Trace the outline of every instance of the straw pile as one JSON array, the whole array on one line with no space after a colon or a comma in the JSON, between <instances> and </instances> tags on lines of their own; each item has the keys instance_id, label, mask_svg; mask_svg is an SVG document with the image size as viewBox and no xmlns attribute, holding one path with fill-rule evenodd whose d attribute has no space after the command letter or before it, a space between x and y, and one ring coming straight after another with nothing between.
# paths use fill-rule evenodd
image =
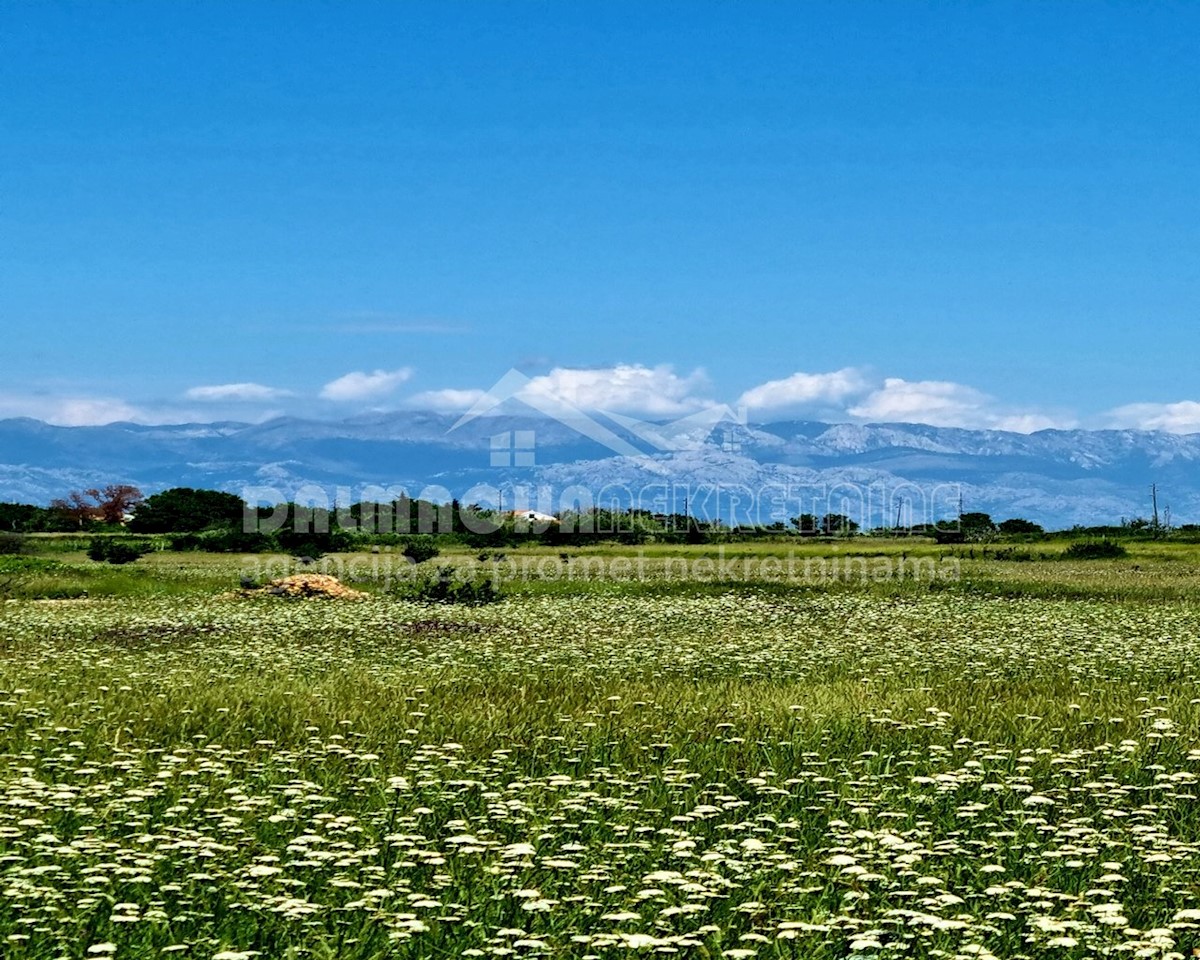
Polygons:
<instances>
[{"instance_id":1,"label":"straw pile","mask_svg":"<svg viewBox=\"0 0 1200 960\"><path fill-rule=\"evenodd\" d=\"M319 574L297 574L273 580L261 588L243 591L243 595L264 594L297 598L328 598L354 600L366 598L369 594L346 587L334 576Z\"/></svg>"}]
</instances>

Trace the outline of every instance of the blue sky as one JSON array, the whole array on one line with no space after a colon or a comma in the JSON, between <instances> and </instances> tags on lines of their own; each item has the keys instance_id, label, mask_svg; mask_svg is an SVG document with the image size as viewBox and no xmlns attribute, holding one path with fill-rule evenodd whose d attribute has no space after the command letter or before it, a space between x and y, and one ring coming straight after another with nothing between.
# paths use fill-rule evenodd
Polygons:
<instances>
[{"instance_id":1,"label":"blue sky","mask_svg":"<svg viewBox=\"0 0 1200 960\"><path fill-rule=\"evenodd\" d=\"M713 402L745 403L752 418L892 419L1024 429L1070 424L1200 430L1200 177L1200 4L688 3L12 3L0 4L0 311L5 337L0 416L33 415L65 423L353 415L366 409L462 408L512 366L594 408L670 416Z\"/></svg>"}]
</instances>

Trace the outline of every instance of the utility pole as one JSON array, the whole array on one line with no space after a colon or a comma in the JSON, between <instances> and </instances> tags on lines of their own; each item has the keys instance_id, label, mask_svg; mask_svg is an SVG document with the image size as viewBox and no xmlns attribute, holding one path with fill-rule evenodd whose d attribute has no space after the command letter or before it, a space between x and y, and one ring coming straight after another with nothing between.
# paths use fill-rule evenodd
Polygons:
<instances>
[{"instance_id":1,"label":"utility pole","mask_svg":"<svg viewBox=\"0 0 1200 960\"><path fill-rule=\"evenodd\" d=\"M904 503L903 497L898 500L897 507L896 518L894 526L894 530L897 531L900 529L901 521L901 514Z\"/></svg>"},{"instance_id":2,"label":"utility pole","mask_svg":"<svg viewBox=\"0 0 1200 960\"><path fill-rule=\"evenodd\" d=\"M1151 483L1153 517L1153 529L1157 532L1159 525L1159 517L1157 501L1157 495L1156 484Z\"/></svg>"}]
</instances>

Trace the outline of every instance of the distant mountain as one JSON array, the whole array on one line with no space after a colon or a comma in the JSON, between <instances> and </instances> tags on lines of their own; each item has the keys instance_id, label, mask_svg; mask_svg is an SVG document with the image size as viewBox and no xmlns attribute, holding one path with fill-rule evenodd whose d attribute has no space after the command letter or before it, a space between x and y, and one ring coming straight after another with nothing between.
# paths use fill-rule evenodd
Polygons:
<instances>
[{"instance_id":1,"label":"distant mountain","mask_svg":"<svg viewBox=\"0 0 1200 960\"><path fill-rule=\"evenodd\" d=\"M230 422L153 426L119 423L93 427L61 427L30 419L0 420L0 499L45 503L70 489L114 482L133 482L148 492L182 484L231 490L266 486L289 498L306 484L359 497L371 486L402 487L415 496L430 486L467 501L487 499L479 485L503 488L508 505L527 497L531 507L556 510L578 497L651 509L688 509L695 514L763 523L805 512L847 512L875 525L893 522L897 506L916 521L954 515L960 492L967 509L987 511L998 517L1023 516L1053 527L1102 522L1149 513L1149 483L1158 483L1161 505L1169 504L1176 522L1200 521L1200 436L1134 431L1046 430L1031 435L908 424L834 424L800 421L747 425L726 421L674 434L667 450L647 440L651 433L607 420L602 426L643 455L619 455L569 425L537 415L480 416L452 430L458 418L435 412L372 414L336 422L281 418L258 424Z\"/></svg>"}]
</instances>

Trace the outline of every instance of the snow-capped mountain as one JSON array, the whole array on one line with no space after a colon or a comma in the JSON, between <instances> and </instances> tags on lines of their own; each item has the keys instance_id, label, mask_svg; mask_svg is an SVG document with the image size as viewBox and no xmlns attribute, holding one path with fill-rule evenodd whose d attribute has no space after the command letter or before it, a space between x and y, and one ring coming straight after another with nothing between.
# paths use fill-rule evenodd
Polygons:
<instances>
[{"instance_id":1,"label":"snow-capped mountain","mask_svg":"<svg viewBox=\"0 0 1200 960\"><path fill-rule=\"evenodd\" d=\"M899 424L832 424L798 421L743 425L729 420L667 435L623 417L605 422L604 429L640 453L621 455L569 423L528 415L482 416L456 426L456 416L422 412L371 414L337 422L281 418L258 424L228 422L158 426L118 423L93 427L60 427L29 419L0 420L0 500L44 503L75 488L130 481L148 492L182 484L240 491L257 486L262 497L292 497L303 487L327 489L329 498L357 498L381 487L488 502L488 488L503 489L505 503L552 511L586 500L679 511L686 497L691 513L765 523L804 512L847 512L873 524L892 523L897 509L914 522L954 515L960 494L967 509L987 511L998 517L1021 516L1052 526L1115 521L1149 513L1149 484L1158 484L1161 505L1169 504L1176 522L1200 521L1200 436L1134 431L1049 430L1031 434Z\"/></svg>"}]
</instances>

